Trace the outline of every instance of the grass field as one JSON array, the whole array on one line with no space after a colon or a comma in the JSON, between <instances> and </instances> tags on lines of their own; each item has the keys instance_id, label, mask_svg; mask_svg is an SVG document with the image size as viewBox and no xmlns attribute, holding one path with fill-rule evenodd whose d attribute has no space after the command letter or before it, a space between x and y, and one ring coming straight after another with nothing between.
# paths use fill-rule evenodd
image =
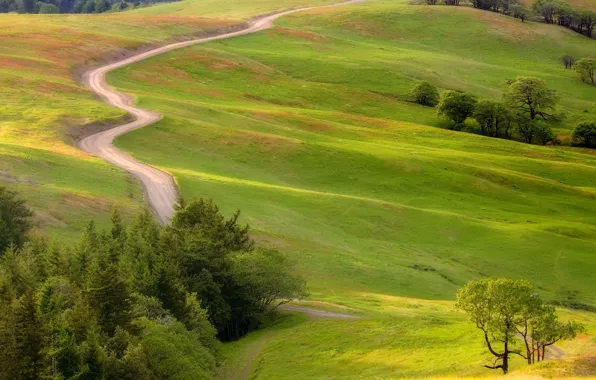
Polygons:
<instances>
[{"instance_id":1,"label":"grass field","mask_svg":"<svg viewBox=\"0 0 596 380\"><path fill-rule=\"evenodd\" d=\"M136 95L139 105L165 114L163 121L120 138L116 144L141 160L173 173L185 198L212 197L227 214L241 208L243 221L251 224L257 241L289 253L307 279L315 306L359 314L363 319L334 321L288 314L268 328L224 348L223 378L377 378L493 375L480 367L488 357L477 332L452 306L455 290L468 280L485 276L529 278L548 299L560 299L575 291L580 302L596 306L594 283L596 236L596 157L592 151L560 147L540 147L443 130L433 110L402 101L415 81L423 78L444 89L458 89L495 99L517 75L541 76L559 93L569 118L555 129L564 141L577 122L595 117L596 88L583 85L557 62L560 55L593 56L596 42L562 28L519 21L492 13L465 8L410 6L404 1L370 1L364 4L298 14L280 19L276 28L257 34L177 51L119 70L108 77L113 85ZM0 183L19 189L34 207L42 227L58 238L71 238L92 216L105 220L110 203L120 203L128 215L142 205L139 185L119 170L79 152L71 144L83 125L120 119L125 115L99 102L73 78L73 69L124 48L131 49L232 25L261 13L306 4L299 0L219 2L196 0L158 5L116 15L0 16L0 93L5 100L0 107ZM555 374L595 353L596 316L587 313L565 312L590 326L588 334L564 345L569 361L533 369L537 374ZM517 359L515 370L527 371Z\"/></svg>"},{"instance_id":2,"label":"grass field","mask_svg":"<svg viewBox=\"0 0 596 380\"><path fill-rule=\"evenodd\" d=\"M111 204L119 204L127 215L142 206L142 192L140 186L121 171L81 153L72 145L85 127L93 131L102 124L122 120L124 114L98 100L87 90L80 86L75 76L81 67L97 64L99 59L120 57L127 51L153 44L161 44L240 24L241 20L233 18L222 9L219 14L211 13L214 18L206 18L195 15L170 15L163 13L153 15L119 14L84 15L32 15L0 14L0 98L0 185L18 189L34 209L41 228L60 238L71 239L92 218L99 218L100 223L106 220ZM254 14L277 9L278 4L264 4ZM311 2L295 0L292 5L307 4ZM187 1L191 5L201 1Z\"/></svg>"},{"instance_id":3,"label":"grass field","mask_svg":"<svg viewBox=\"0 0 596 380\"><path fill-rule=\"evenodd\" d=\"M542 77L558 92L569 118L556 129L563 140L578 121L594 118L596 88L579 83L573 72L564 70L556 60L563 53L586 56L593 53L596 42L561 28L539 24L524 24L501 15L469 9L412 6L376 1L357 6L313 11L283 18L275 29L255 35L190 48L146 61L110 74L110 83L137 96L138 105L166 114L161 122L118 139L117 145L136 157L173 173L185 198L212 197L227 214L240 208L259 242L279 248L292 256L307 279L314 299L362 312L367 318L357 321L322 321L290 316L273 327L226 348L229 358L221 378L251 374L252 378L320 378L331 374L339 378L389 378L393 376L486 375L480 365L487 357L477 334L448 301L465 281L487 275L530 279L547 298L560 299L575 290L581 302L596 305L594 286L596 231L596 157L592 151L562 147L540 147L443 130L433 110L402 101L416 79L425 79L444 89L458 89L494 99L506 88L506 81L522 74ZM594 343L593 330L568 348L569 355L588 355ZM593 314L579 316L594 326Z\"/></svg>"}]
</instances>

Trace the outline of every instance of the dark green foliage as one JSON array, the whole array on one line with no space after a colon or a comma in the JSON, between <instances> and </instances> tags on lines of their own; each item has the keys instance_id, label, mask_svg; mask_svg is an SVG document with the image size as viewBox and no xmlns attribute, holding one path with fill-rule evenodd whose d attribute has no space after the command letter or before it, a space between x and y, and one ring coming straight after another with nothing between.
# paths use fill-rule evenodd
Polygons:
<instances>
[{"instance_id":1,"label":"dark green foliage","mask_svg":"<svg viewBox=\"0 0 596 380\"><path fill-rule=\"evenodd\" d=\"M473 114L477 101L475 96L458 91L447 91L442 94L440 102L438 106L438 114L444 116L453 122L455 125L454 129L459 129L467 118Z\"/></svg>"},{"instance_id":2,"label":"dark green foliage","mask_svg":"<svg viewBox=\"0 0 596 380\"><path fill-rule=\"evenodd\" d=\"M572 135L573 139L577 141L587 147L596 147L596 121L592 121L590 122L584 122L579 124L574 130Z\"/></svg>"},{"instance_id":3,"label":"dark green foliage","mask_svg":"<svg viewBox=\"0 0 596 380\"><path fill-rule=\"evenodd\" d=\"M238 225L238 213L226 220L211 201L200 200L182 206L170 226L162 230L147 210L127 227L116 209L112 213L112 227L106 231L97 231L93 222L88 225L80 242L72 249L33 238L22 246L10 245L0 259L0 380L25 379L148 379L212 379L219 343L217 336L227 340L238 338L259 325L263 315L274 309L278 303L304 294L304 282L292 272L292 266L277 252L254 250L247 226Z\"/></svg>"},{"instance_id":4,"label":"dark green foliage","mask_svg":"<svg viewBox=\"0 0 596 380\"><path fill-rule=\"evenodd\" d=\"M413 101L421 105L433 107L437 105L439 101L439 93L436 87L425 81L421 81L416 84L411 93Z\"/></svg>"},{"instance_id":5,"label":"dark green foliage","mask_svg":"<svg viewBox=\"0 0 596 380\"><path fill-rule=\"evenodd\" d=\"M38 13L43 14L66 13L100 13L110 11L123 11L135 7L173 0L146 0L136 1L133 3L125 2L121 0L44 0L42 3L35 0L0 0L0 13L14 12L17 11L20 13Z\"/></svg>"},{"instance_id":6,"label":"dark green foliage","mask_svg":"<svg viewBox=\"0 0 596 380\"><path fill-rule=\"evenodd\" d=\"M569 55L562 55L559 60L563 64L566 69L571 69L575 63L576 61L577 60L573 57Z\"/></svg>"},{"instance_id":7,"label":"dark green foliage","mask_svg":"<svg viewBox=\"0 0 596 380\"><path fill-rule=\"evenodd\" d=\"M43 353L44 347L43 336L43 326L37 306L33 296L32 292L26 292L16 303L14 313L14 325L15 333L14 345L18 366L16 372L17 378L25 380L39 380L43 367Z\"/></svg>"},{"instance_id":8,"label":"dark green foliage","mask_svg":"<svg viewBox=\"0 0 596 380\"><path fill-rule=\"evenodd\" d=\"M24 201L18 198L16 192L8 190L4 187L0 187L0 257L10 244L17 246L15 248L21 248L26 240L26 235L32 226L31 218L32 212L25 206Z\"/></svg>"},{"instance_id":9,"label":"dark green foliage","mask_svg":"<svg viewBox=\"0 0 596 380\"><path fill-rule=\"evenodd\" d=\"M596 12L588 11L580 11L573 9L565 0L535 0L532 6L532 10L548 24L556 24L568 28L592 38L593 31L596 26Z\"/></svg>"},{"instance_id":10,"label":"dark green foliage","mask_svg":"<svg viewBox=\"0 0 596 380\"><path fill-rule=\"evenodd\" d=\"M123 276L118 265L119 262L104 254L99 256L95 264L91 269L87 285L86 294L89 304L96 314L98 323L104 333L111 337L115 332L117 327L127 327L132 318L131 309L130 293L126 280Z\"/></svg>"},{"instance_id":11,"label":"dark green foliage","mask_svg":"<svg viewBox=\"0 0 596 380\"><path fill-rule=\"evenodd\" d=\"M514 118L512 113L508 107L502 103L490 100L481 100L478 103L472 116L479 124L481 128L481 135L511 139L511 130Z\"/></svg>"}]
</instances>

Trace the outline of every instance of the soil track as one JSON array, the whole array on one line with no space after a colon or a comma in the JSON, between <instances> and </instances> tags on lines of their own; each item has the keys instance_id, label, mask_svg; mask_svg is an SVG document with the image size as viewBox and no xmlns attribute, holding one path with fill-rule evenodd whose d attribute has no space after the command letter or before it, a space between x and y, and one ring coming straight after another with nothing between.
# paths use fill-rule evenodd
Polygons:
<instances>
[{"instance_id":1,"label":"soil track","mask_svg":"<svg viewBox=\"0 0 596 380\"><path fill-rule=\"evenodd\" d=\"M219 35L175 43L137 54L117 62L111 63L89 71L83 75L83 83L109 104L124 110L134 117L134 121L91 135L80 140L77 144L79 148L129 172L140 181L145 191L145 197L150 207L161 224L167 224L173 215L178 196L177 186L172 176L165 172L138 161L126 153L119 150L113 146L114 139L129 132L154 123L162 118L158 113L135 107L132 98L125 94L117 92L106 83L105 77L107 73L115 69L158 55L177 49L201 43L249 34L271 28L275 19L288 14L300 11L358 3L364 0L352 0L341 3L323 6L308 7L284 11L255 19L247 28L238 31L223 33Z\"/></svg>"}]
</instances>

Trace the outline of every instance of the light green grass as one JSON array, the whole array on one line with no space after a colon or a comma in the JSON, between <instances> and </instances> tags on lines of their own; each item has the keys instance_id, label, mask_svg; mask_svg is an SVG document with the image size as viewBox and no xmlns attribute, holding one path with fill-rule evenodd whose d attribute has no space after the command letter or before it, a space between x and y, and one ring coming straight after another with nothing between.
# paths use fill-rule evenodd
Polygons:
<instances>
[{"instance_id":1,"label":"light green grass","mask_svg":"<svg viewBox=\"0 0 596 380\"><path fill-rule=\"evenodd\" d=\"M297 0L284 0L273 2L270 0L230 0L226 1L214 0L185 0L159 4L144 8L140 8L126 12L127 14L154 15L169 14L187 16L192 15L213 18L240 19L249 19L258 16L288 9L297 8L313 5L330 4L337 2L332 0L315 0L311 1Z\"/></svg>"},{"instance_id":2,"label":"light green grass","mask_svg":"<svg viewBox=\"0 0 596 380\"><path fill-rule=\"evenodd\" d=\"M84 126L98 122L108 123L122 120L123 112L101 102L79 84L76 75L81 73L81 67L97 64L102 58L115 59L123 56L124 51L193 37L239 24L240 20L223 19L225 12L211 19L189 14L179 15L168 14L163 11L153 15L132 14L68 15L34 15L0 14L0 99L0 185L17 189L33 208L40 228L60 239L73 239L89 220L96 218L99 224L105 223L111 205L119 203L126 217L142 207L141 187L122 171L80 153L74 146L74 136L79 135ZM260 7L254 11L267 13L287 4L261 0ZM291 6L307 5L312 2L296 0ZM225 9L226 1L218 3Z\"/></svg>"},{"instance_id":3,"label":"light green grass","mask_svg":"<svg viewBox=\"0 0 596 380\"><path fill-rule=\"evenodd\" d=\"M596 89L579 83L546 57L545 47L560 43L586 52L594 42L558 30L528 41L525 49L497 38L491 25L506 17L443 7L388 6L384 3L313 12L284 19L281 24L314 30L318 35L280 28L257 35L224 41L173 53L119 71L109 78L118 86L139 96L139 104L167 115L161 123L121 138L117 144L141 159L174 173L185 197L213 197L228 213L237 208L264 239L296 256L316 296L334 302L353 303L352 292L359 291L448 300L465 281L485 275L529 278L553 299L566 290L579 290L585 302L595 303L591 274L596 268L591 256L595 243L595 158L578 150L540 147L421 126L438 123L433 110L397 100L413 83L408 70L449 89L449 83L474 83L468 90L482 95L503 90L505 78L522 74L518 62L533 62L532 72L551 77L554 86L578 88L578 98L567 97L566 104L584 103ZM481 61L482 53L472 51L463 31L451 41L437 31L465 22L477 44L487 51L498 48L503 59L492 56L494 69ZM455 57L454 52L465 57L459 77L437 55ZM442 20L434 26L414 27L431 17ZM482 75L464 79L479 64L484 68ZM443 71L425 70L428 62L443 66ZM435 271L412 270L415 265L430 265ZM363 36L354 30L370 32L372 27L377 38ZM483 17L496 18L485 24Z\"/></svg>"}]
</instances>

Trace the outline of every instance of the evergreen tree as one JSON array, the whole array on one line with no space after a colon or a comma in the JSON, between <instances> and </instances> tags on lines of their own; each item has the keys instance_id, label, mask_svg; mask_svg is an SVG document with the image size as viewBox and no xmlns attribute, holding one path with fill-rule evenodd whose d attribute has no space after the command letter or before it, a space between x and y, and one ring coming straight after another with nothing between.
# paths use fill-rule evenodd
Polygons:
<instances>
[{"instance_id":1,"label":"evergreen tree","mask_svg":"<svg viewBox=\"0 0 596 380\"><path fill-rule=\"evenodd\" d=\"M124 278L120 272L117 262L112 262L110 255L101 255L90 272L86 293L89 304L96 314L97 321L103 332L111 336L114 334L118 326L126 328L131 319L131 304L129 290Z\"/></svg>"},{"instance_id":2,"label":"evergreen tree","mask_svg":"<svg viewBox=\"0 0 596 380\"><path fill-rule=\"evenodd\" d=\"M44 350L43 339L43 326L35 300L32 292L28 292L20 298L15 307L15 340L16 358L18 361L17 378L24 380L38 380L41 376L43 365L43 354Z\"/></svg>"}]
</instances>

